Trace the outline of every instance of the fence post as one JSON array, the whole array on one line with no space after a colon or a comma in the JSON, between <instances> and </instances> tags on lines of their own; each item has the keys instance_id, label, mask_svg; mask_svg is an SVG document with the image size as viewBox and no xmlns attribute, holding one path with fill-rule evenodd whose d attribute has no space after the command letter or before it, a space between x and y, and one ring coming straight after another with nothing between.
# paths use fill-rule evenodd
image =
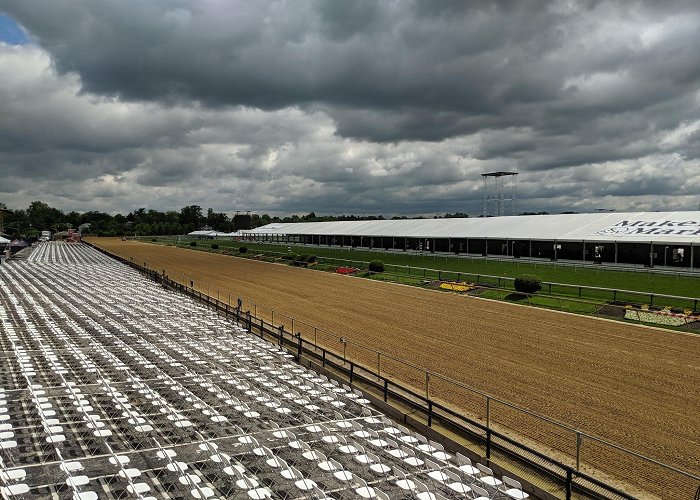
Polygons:
<instances>
[{"instance_id":1,"label":"fence post","mask_svg":"<svg viewBox=\"0 0 700 500\"><path fill-rule=\"evenodd\" d=\"M430 399L428 402L428 427L431 427L432 425L432 411L433 403Z\"/></svg>"},{"instance_id":2,"label":"fence post","mask_svg":"<svg viewBox=\"0 0 700 500\"><path fill-rule=\"evenodd\" d=\"M298 340L297 358L297 362L300 363L301 359L302 349L302 341L301 334L299 331L295 336ZM352 371L351 373L351 382L352 380Z\"/></svg>"},{"instance_id":3,"label":"fence post","mask_svg":"<svg viewBox=\"0 0 700 500\"><path fill-rule=\"evenodd\" d=\"M340 341L343 345L343 361L345 364L346 358L346 352L347 340L345 337L341 337L340 340Z\"/></svg>"},{"instance_id":4,"label":"fence post","mask_svg":"<svg viewBox=\"0 0 700 500\"><path fill-rule=\"evenodd\" d=\"M383 394L383 398L384 402L387 402L388 396L388 379L385 378L384 381Z\"/></svg>"},{"instance_id":5,"label":"fence post","mask_svg":"<svg viewBox=\"0 0 700 500\"><path fill-rule=\"evenodd\" d=\"M381 352L378 351L377 354L377 375L380 376L381 374Z\"/></svg>"},{"instance_id":6,"label":"fence post","mask_svg":"<svg viewBox=\"0 0 700 500\"><path fill-rule=\"evenodd\" d=\"M426 393L426 399L430 400L429 399L429 384L430 376L429 372L426 371L425 374L426 375L425 379L426 383L425 387Z\"/></svg>"},{"instance_id":7,"label":"fence post","mask_svg":"<svg viewBox=\"0 0 700 500\"><path fill-rule=\"evenodd\" d=\"M247 327L248 332L251 333L252 333L252 320L250 310L246 311Z\"/></svg>"},{"instance_id":8,"label":"fence post","mask_svg":"<svg viewBox=\"0 0 700 500\"><path fill-rule=\"evenodd\" d=\"M581 433L577 431L576 434L576 470L580 472L580 452L582 444L583 439Z\"/></svg>"},{"instance_id":9,"label":"fence post","mask_svg":"<svg viewBox=\"0 0 700 500\"><path fill-rule=\"evenodd\" d=\"M490 396L486 396L486 425L487 429L490 429L490 412L491 400Z\"/></svg>"},{"instance_id":10,"label":"fence post","mask_svg":"<svg viewBox=\"0 0 700 500\"><path fill-rule=\"evenodd\" d=\"M351 362L350 367L350 369L349 380L351 386L353 382L354 368L354 363Z\"/></svg>"},{"instance_id":11,"label":"fence post","mask_svg":"<svg viewBox=\"0 0 700 500\"><path fill-rule=\"evenodd\" d=\"M486 433L486 455L487 463L490 459L491 451L491 429L487 428Z\"/></svg>"},{"instance_id":12,"label":"fence post","mask_svg":"<svg viewBox=\"0 0 700 500\"><path fill-rule=\"evenodd\" d=\"M278 345L281 346L283 345L283 330L284 326L282 325L280 325L278 331L279 332L278 339Z\"/></svg>"},{"instance_id":13,"label":"fence post","mask_svg":"<svg viewBox=\"0 0 700 500\"><path fill-rule=\"evenodd\" d=\"M572 494L572 484L573 480L571 468L567 468L566 479L566 485L565 500L571 500Z\"/></svg>"}]
</instances>

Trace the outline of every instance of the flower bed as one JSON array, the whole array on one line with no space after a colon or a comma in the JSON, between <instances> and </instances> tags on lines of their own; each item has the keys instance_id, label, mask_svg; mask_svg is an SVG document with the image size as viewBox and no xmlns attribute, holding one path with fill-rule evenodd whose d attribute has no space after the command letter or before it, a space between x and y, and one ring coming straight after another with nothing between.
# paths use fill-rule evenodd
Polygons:
<instances>
[{"instance_id":1,"label":"flower bed","mask_svg":"<svg viewBox=\"0 0 700 500\"><path fill-rule=\"evenodd\" d=\"M634 309L629 308L625 312L624 318L627 319L649 323L671 326L682 326L699 320L698 316L668 312L663 310L659 311L654 311Z\"/></svg>"},{"instance_id":2,"label":"flower bed","mask_svg":"<svg viewBox=\"0 0 700 500\"><path fill-rule=\"evenodd\" d=\"M464 282L443 282L439 284L439 288L446 290L461 292L472 290L474 287L472 284Z\"/></svg>"},{"instance_id":3,"label":"flower bed","mask_svg":"<svg viewBox=\"0 0 700 500\"><path fill-rule=\"evenodd\" d=\"M359 269L352 267L337 267L335 271L340 274L342 274L349 275L354 274L360 271Z\"/></svg>"}]
</instances>

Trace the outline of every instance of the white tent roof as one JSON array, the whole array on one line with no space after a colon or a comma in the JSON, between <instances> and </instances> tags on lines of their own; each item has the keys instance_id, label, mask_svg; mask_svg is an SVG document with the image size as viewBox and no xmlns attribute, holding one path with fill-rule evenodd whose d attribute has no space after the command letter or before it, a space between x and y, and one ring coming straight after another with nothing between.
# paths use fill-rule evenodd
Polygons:
<instances>
[{"instance_id":1,"label":"white tent roof","mask_svg":"<svg viewBox=\"0 0 700 500\"><path fill-rule=\"evenodd\" d=\"M188 233L188 236L196 236L219 237L232 237L241 236L243 232L233 232L229 233L221 232L210 230L199 230Z\"/></svg>"},{"instance_id":2,"label":"white tent roof","mask_svg":"<svg viewBox=\"0 0 700 500\"><path fill-rule=\"evenodd\" d=\"M5 238L1 236L0 237L0 244L5 244L10 242L10 240Z\"/></svg>"},{"instance_id":3,"label":"white tent roof","mask_svg":"<svg viewBox=\"0 0 700 500\"><path fill-rule=\"evenodd\" d=\"M248 234L269 234L349 236L377 236L392 237L522 239L572 241L626 241L700 244L700 211L677 212L600 213L496 217L486 218L424 219L295 223L274 223L244 232Z\"/></svg>"}]
</instances>

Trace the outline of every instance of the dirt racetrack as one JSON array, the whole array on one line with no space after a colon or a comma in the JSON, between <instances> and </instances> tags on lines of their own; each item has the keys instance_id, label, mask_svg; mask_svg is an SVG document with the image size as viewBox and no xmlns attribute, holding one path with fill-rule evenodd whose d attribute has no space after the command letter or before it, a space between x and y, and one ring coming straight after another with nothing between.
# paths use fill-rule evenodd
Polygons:
<instances>
[{"instance_id":1,"label":"dirt racetrack","mask_svg":"<svg viewBox=\"0 0 700 500\"><path fill-rule=\"evenodd\" d=\"M215 296L219 291L274 310L279 322L289 323L282 313L337 334L318 338L329 347L340 351L340 335L449 376L475 388L679 468L698 474L700 470L700 336L655 329L456 295L196 251L116 239L94 238L91 242L114 253L165 272L173 279L193 279L198 288ZM634 484L659 497L691 498L699 484L586 440L581 449L581 461L586 469L602 471L613 477ZM491 420L572 458L575 453L575 436L539 421L518 416L504 406L492 405ZM431 393L483 418L483 401L460 396L453 386L431 382ZM382 372L422 386L419 374L390 363L382 364ZM368 366L376 366L376 356L364 351L349 351L349 355L363 358Z\"/></svg>"}]
</instances>

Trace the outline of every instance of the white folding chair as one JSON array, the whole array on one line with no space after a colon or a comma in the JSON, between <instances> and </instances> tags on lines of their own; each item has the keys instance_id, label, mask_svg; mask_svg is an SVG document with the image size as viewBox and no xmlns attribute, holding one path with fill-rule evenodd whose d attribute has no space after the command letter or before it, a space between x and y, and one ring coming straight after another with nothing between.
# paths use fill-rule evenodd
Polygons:
<instances>
[{"instance_id":1,"label":"white folding chair","mask_svg":"<svg viewBox=\"0 0 700 500\"><path fill-rule=\"evenodd\" d=\"M477 463L476 466L479 470L479 474L476 478L482 483L497 489L503 482L494 476L493 472L490 468L483 465L484 464Z\"/></svg>"},{"instance_id":2,"label":"white folding chair","mask_svg":"<svg viewBox=\"0 0 700 500\"><path fill-rule=\"evenodd\" d=\"M530 494L523 492L521 483L518 481L506 476L502 476L503 484L498 487L498 491L505 493L507 496L516 500L524 500L528 498Z\"/></svg>"}]
</instances>

